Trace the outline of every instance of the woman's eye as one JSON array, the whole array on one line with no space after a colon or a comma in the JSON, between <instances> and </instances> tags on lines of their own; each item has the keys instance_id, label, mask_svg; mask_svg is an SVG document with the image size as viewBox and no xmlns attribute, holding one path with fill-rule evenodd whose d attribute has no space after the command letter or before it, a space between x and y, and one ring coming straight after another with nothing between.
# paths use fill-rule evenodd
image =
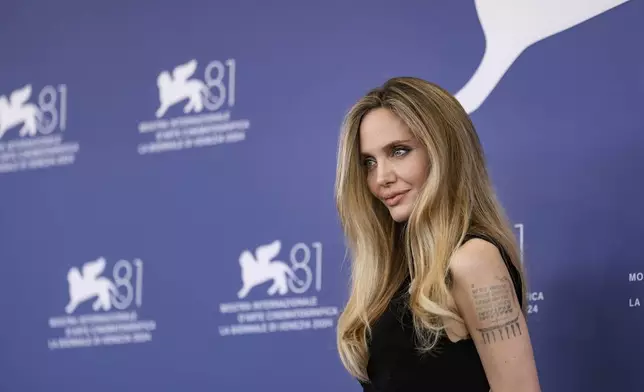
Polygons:
<instances>
[{"instance_id":1,"label":"woman's eye","mask_svg":"<svg viewBox=\"0 0 644 392\"><path fill-rule=\"evenodd\" d=\"M363 163L365 167L369 168L373 166L375 163L373 159L369 158L366 158Z\"/></svg>"},{"instance_id":2,"label":"woman's eye","mask_svg":"<svg viewBox=\"0 0 644 392\"><path fill-rule=\"evenodd\" d=\"M396 156L402 156L406 154L409 150L409 149L402 147L398 147L393 150L393 155Z\"/></svg>"}]
</instances>

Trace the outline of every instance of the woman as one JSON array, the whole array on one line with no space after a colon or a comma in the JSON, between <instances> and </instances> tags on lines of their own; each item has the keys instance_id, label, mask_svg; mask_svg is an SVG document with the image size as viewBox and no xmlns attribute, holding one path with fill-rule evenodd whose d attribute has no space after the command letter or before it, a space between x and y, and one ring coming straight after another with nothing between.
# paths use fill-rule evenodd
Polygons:
<instances>
[{"instance_id":1,"label":"woman","mask_svg":"<svg viewBox=\"0 0 644 392\"><path fill-rule=\"evenodd\" d=\"M336 184L336 203L352 256L352 286L349 300L338 321L338 348L341 359L347 370L359 380L365 391L394 391L533 392L541 391L525 317L525 281L513 233L496 198L487 173L482 148L469 117L457 101L440 87L416 78L402 77L391 79L359 100L349 112L344 122L339 151Z\"/></svg>"}]
</instances>

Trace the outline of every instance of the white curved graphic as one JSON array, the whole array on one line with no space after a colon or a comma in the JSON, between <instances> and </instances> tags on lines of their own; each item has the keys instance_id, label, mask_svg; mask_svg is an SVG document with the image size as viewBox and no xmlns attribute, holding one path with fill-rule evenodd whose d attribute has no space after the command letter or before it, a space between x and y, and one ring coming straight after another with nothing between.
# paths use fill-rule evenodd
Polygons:
<instances>
[{"instance_id":1,"label":"white curved graphic","mask_svg":"<svg viewBox=\"0 0 644 392\"><path fill-rule=\"evenodd\" d=\"M281 242L277 240L269 244L257 247L256 252L256 258L249 250L245 250L240 254L239 262L241 269L242 287L237 294L239 299L245 298L252 289L254 287L272 279L273 283L268 290L268 294L273 295L276 293L283 295L288 292L288 279L289 277L299 284L303 285L303 282L296 276L291 268L285 263L281 261L273 260L279 254L281 247Z\"/></svg>"},{"instance_id":2,"label":"white curved graphic","mask_svg":"<svg viewBox=\"0 0 644 392\"><path fill-rule=\"evenodd\" d=\"M0 139L10 129L18 125L23 124L19 132L19 136L32 136L36 135L38 128L38 124L42 118L42 114L39 109L35 104L27 102L31 96L32 90L32 86L28 84L16 90L11 93L9 99L4 95L0 96Z\"/></svg>"},{"instance_id":3,"label":"white curved graphic","mask_svg":"<svg viewBox=\"0 0 644 392\"><path fill-rule=\"evenodd\" d=\"M538 42L575 26L631 0L527 0L523 1L511 0L475 0L478 16L485 36L486 46L483 58L477 69L470 79L455 96L469 114L477 110L493 90L512 64L525 49Z\"/></svg>"}]
</instances>

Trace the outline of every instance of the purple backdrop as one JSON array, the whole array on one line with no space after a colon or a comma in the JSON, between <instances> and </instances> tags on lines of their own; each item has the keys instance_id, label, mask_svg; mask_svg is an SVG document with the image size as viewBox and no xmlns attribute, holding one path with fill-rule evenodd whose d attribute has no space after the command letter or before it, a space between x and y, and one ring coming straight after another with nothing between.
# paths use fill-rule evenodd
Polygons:
<instances>
[{"instance_id":1,"label":"purple backdrop","mask_svg":"<svg viewBox=\"0 0 644 392\"><path fill-rule=\"evenodd\" d=\"M0 305L5 309L0 330L0 391L257 391L359 391L358 384L345 373L335 351L334 323L346 296L348 266L332 199L337 139L341 117L358 96L392 76L413 75L434 81L456 94L470 112L486 149L494 181L520 238L530 281L530 326L544 391L641 391L642 321L642 257L636 246L644 232L640 174L644 161L644 53L642 49L644 4L635 0L506 1L392 2L220 2L167 0L143 3L25 2L3 4L0 14L0 178L2 186L0 255L4 279L0 289Z\"/></svg>"}]
</instances>

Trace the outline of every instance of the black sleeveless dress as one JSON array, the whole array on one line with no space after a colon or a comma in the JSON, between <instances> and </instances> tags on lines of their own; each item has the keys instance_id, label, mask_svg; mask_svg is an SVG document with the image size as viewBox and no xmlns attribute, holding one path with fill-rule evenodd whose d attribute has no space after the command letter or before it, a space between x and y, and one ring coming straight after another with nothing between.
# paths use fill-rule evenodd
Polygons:
<instances>
[{"instance_id":1,"label":"black sleeveless dress","mask_svg":"<svg viewBox=\"0 0 644 392\"><path fill-rule=\"evenodd\" d=\"M489 392L490 388L479 355L471 338L453 342L444 335L432 353L421 355L416 351L414 333L411 314L404 304L407 298L406 285L402 286L397 296L392 300L388 309L372 326L372 338L369 344L370 359L367 367L370 383L361 383L364 392L395 392L400 391L411 392L415 391L432 392ZM504 250L499 248L514 284L517 296L522 305L522 288L517 269L510 263ZM468 236L467 240L479 236Z\"/></svg>"}]
</instances>

